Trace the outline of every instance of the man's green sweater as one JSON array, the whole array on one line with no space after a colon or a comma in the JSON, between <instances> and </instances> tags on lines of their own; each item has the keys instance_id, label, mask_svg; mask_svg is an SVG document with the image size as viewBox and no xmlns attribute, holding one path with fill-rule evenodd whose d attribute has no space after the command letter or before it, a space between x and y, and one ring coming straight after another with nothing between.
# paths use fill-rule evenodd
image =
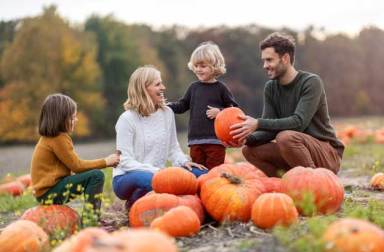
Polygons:
<instances>
[{"instance_id":1,"label":"man's green sweater","mask_svg":"<svg viewBox=\"0 0 384 252\"><path fill-rule=\"evenodd\" d=\"M278 132L285 130L292 130L305 133L322 141L328 141L337 151L341 158L345 147L336 137L335 132L330 123L327 101L323 83L319 76L303 71L299 71L297 75L293 81L286 85L279 84L277 80L271 80L266 83L264 91L264 105L262 117L258 119L258 129L247 138L246 145L253 146L264 144L274 139Z\"/></svg>"}]
</instances>

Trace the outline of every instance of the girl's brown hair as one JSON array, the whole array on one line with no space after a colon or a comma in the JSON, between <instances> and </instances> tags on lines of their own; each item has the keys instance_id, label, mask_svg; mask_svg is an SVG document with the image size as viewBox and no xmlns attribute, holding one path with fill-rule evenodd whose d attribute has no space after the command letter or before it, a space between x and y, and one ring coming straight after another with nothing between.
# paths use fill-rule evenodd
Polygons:
<instances>
[{"instance_id":1,"label":"girl's brown hair","mask_svg":"<svg viewBox=\"0 0 384 252\"><path fill-rule=\"evenodd\" d=\"M38 126L39 133L41 136L54 137L58 135L62 132L68 132L71 127L71 120L77 109L77 105L70 97L62 94L52 94L47 97L43 103L40 115Z\"/></svg>"}]
</instances>

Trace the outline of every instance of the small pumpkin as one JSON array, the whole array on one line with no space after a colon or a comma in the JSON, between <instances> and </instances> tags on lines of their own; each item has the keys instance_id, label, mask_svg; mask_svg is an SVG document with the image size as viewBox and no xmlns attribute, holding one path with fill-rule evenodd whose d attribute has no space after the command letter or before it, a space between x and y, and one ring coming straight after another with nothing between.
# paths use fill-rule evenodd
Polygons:
<instances>
[{"instance_id":1,"label":"small pumpkin","mask_svg":"<svg viewBox=\"0 0 384 252\"><path fill-rule=\"evenodd\" d=\"M71 235L78 229L79 221L80 220L77 212L68 206L64 205L40 205L33 208L26 210L20 219L28 220L32 221L38 224L48 235L52 236L58 231L63 231L66 237Z\"/></svg>"},{"instance_id":2,"label":"small pumpkin","mask_svg":"<svg viewBox=\"0 0 384 252\"><path fill-rule=\"evenodd\" d=\"M1 233L0 238L0 251L9 252L35 252L46 251L49 247L49 242L48 235L35 223L31 221L25 220L18 220L13 222L4 228Z\"/></svg>"},{"instance_id":3,"label":"small pumpkin","mask_svg":"<svg viewBox=\"0 0 384 252\"><path fill-rule=\"evenodd\" d=\"M217 138L223 142L236 142L230 134L230 127L235 124L239 123L244 121L238 117L241 116L245 116L244 112L239 108L237 107L228 107L219 112L216 117L214 121L214 127Z\"/></svg>"},{"instance_id":4,"label":"small pumpkin","mask_svg":"<svg viewBox=\"0 0 384 252\"><path fill-rule=\"evenodd\" d=\"M200 220L196 214L193 210L186 206L178 206L166 212L164 215L153 220L150 226L152 228L158 229L174 237L190 236L194 235L198 233L200 229Z\"/></svg>"},{"instance_id":5,"label":"small pumpkin","mask_svg":"<svg viewBox=\"0 0 384 252\"><path fill-rule=\"evenodd\" d=\"M21 182L17 181L12 181L14 182L3 183L5 184L0 184L0 194L9 194L13 196L18 196L22 194L25 188L23 184Z\"/></svg>"},{"instance_id":6,"label":"small pumpkin","mask_svg":"<svg viewBox=\"0 0 384 252\"><path fill-rule=\"evenodd\" d=\"M273 177L262 177L264 178L260 178L260 179L265 187L266 188L266 192L283 192L282 185L282 180L281 178Z\"/></svg>"},{"instance_id":7,"label":"small pumpkin","mask_svg":"<svg viewBox=\"0 0 384 252\"><path fill-rule=\"evenodd\" d=\"M252 207L252 215L251 217L254 224L259 227L264 229L271 228L278 224L286 226L290 225L298 220L298 212L292 199L288 195L281 193L264 193L256 199Z\"/></svg>"},{"instance_id":8,"label":"small pumpkin","mask_svg":"<svg viewBox=\"0 0 384 252\"><path fill-rule=\"evenodd\" d=\"M199 197L195 195L181 195L183 196L179 196L179 205L184 206L186 206L192 209L197 215L199 219L201 224L205 223L204 222L205 217L205 213L204 208L201 201Z\"/></svg>"},{"instance_id":9,"label":"small pumpkin","mask_svg":"<svg viewBox=\"0 0 384 252\"><path fill-rule=\"evenodd\" d=\"M297 166L299 167L293 168L284 174L282 178L282 188L283 192L289 195L294 201L300 213L304 215L311 215L319 213L322 214L328 214L335 213L340 208L344 198L344 188L340 180L334 173L327 169L323 168L314 168ZM308 209L304 209L304 204L306 200L306 197L314 202L306 202L312 205Z\"/></svg>"},{"instance_id":10,"label":"small pumpkin","mask_svg":"<svg viewBox=\"0 0 384 252\"><path fill-rule=\"evenodd\" d=\"M323 236L323 240L325 241L325 245L326 251L331 252L380 252L384 251L384 232L377 226L371 223L364 220L355 219L351 218L343 218L332 223L326 230Z\"/></svg>"},{"instance_id":11,"label":"small pumpkin","mask_svg":"<svg viewBox=\"0 0 384 252\"><path fill-rule=\"evenodd\" d=\"M20 176L16 178L16 180L22 183L25 187L29 187L31 184L32 183L31 176L30 174L26 174L21 176Z\"/></svg>"},{"instance_id":12,"label":"small pumpkin","mask_svg":"<svg viewBox=\"0 0 384 252\"><path fill-rule=\"evenodd\" d=\"M177 195L196 194L197 190L198 184L197 180L194 174L190 172L183 168L177 167L169 167L159 171L154 174L152 181L152 187L155 192L160 193L167 193Z\"/></svg>"},{"instance_id":13,"label":"small pumpkin","mask_svg":"<svg viewBox=\"0 0 384 252\"><path fill-rule=\"evenodd\" d=\"M376 174L371 178L370 182L370 186L374 189L383 190L384 188L384 173L378 173Z\"/></svg>"},{"instance_id":14,"label":"small pumpkin","mask_svg":"<svg viewBox=\"0 0 384 252\"><path fill-rule=\"evenodd\" d=\"M219 177L215 177L206 181L202 185L200 195L204 206L208 213L216 220L220 222L227 220L232 221L240 221L247 222L250 218L252 205L259 195L265 192L265 188L257 176L253 174L242 174L243 170L238 167L234 174L224 173Z\"/></svg>"}]
</instances>

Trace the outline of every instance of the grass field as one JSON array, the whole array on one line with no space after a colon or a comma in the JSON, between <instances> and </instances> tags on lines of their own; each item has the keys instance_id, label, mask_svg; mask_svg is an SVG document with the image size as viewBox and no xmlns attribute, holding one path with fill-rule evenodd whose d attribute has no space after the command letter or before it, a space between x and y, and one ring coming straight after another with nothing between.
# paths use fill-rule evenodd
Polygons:
<instances>
[{"instance_id":1,"label":"grass field","mask_svg":"<svg viewBox=\"0 0 384 252\"><path fill-rule=\"evenodd\" d=\"M345 199L341 210L334 215L307 217L300 217L300 221L288 228L278 227L271 230L263 230L256 227L251 223L229 223L219 224L211 221L203 225L199 234L190 238L177 238L177 245L181 251L272 251L289 252L293 251L304 252L311 252L324 251L324 244L320 238L326 228L332 221L344 217L353 217L368 220L384 229L384 197L382 192L371 190L368 185L370 177L377 172L384 172L384 144L379 144L369 141L363 144L352 141L345 150L341 172L338 174L345 188ZM127 215L121 202L113 194L111 187L111 167L105 170L106 178L102 219L102 225L108 230L115 230L128 224ZM29 190L28 190L20 197L14 197L4 195L0 196L0 226L3 227L20 216L27 209L37 204ZM360 127L376 129L381 128L384 123L382 118L355 119L337 120L335 126L340 127L352 124ZM88 151L79 146L84 157L89 158L96 152ZM114 142L107 142L103 151L113 148ZM80 202L75 202L70 205L79 210ZM180 135L180 139L185 148L185 135ZM239 150L228 149L229 154ZM15 173L20 174L26 170L19 170ZM93 148L101 149L99 145Z\"/></svg>"}]
</instances>

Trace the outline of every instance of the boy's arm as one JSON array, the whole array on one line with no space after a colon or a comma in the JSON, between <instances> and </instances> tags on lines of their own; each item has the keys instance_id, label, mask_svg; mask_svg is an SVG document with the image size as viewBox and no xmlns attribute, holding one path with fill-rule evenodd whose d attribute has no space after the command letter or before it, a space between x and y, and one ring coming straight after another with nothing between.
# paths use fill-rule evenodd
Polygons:
<instances>
[{"instance_id":1,"label":"boy's arm","mask_svg":"<svg viewBox=\"0 0 384 252\"><path fill-rule=\"evenodd\" d=\"M186 92L182 98L175 102L170 102L166 105L168 106L172 109L175 114L181 114L185 112L190 109L191 91L191 87L189 87Z\"/></svg>"}]
</instances>

